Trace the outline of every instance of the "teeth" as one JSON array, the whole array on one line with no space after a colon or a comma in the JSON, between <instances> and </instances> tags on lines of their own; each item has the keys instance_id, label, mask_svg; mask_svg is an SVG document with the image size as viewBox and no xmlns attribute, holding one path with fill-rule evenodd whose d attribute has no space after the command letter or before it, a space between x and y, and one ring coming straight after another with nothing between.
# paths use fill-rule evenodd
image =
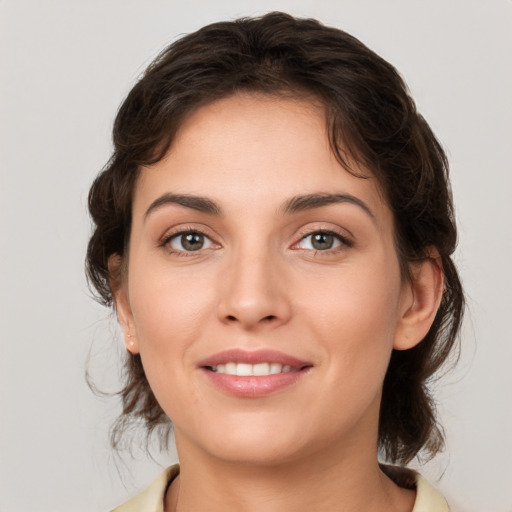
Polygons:
<instances>
[{"instance_id":1,"label":"teeth","mask_svg":"<svg viewBox=\"0 0 512 512\"><path fill-rule=\"evenodd\" d=\"M236 363L227 363L225 366L225 373L232 375L236 375L236 367L237 367Z\"/></svg>"},{"instance_id":2,"label":"teeth","mask_svg":"<svg viewBox=\"0 0 512 512\"><path fill-rule=\"evenodd\" d=\"M241 376L249 376L254 375L253 370L253 365L241 363L240 363L236 365L236 375Z\"/></svg>"},{"instance_id":3,"label":"teeth","mask_svg":"<svg viewBox=\"0 0 512 512\"><path fill-rule=\"evenodd\" d=\"M281 373L294 371L290 365L283 365L279 363L268 363L268 362L253 364L229 362L225 364L221 364L212 367L212 370L218 373L241 376L264 376Z\"/></svg>"},{"instance_id":4,"label":"teeth","mask_svg":"<svg viewBox=\"0 0 512 512\"><path fill-rule=\"evenodd\" d=\"M271 363L270 366L270 374L273 374L280 373L282 369L282 365L278 363Z\"/></svg>"},{"instance_id":5,"label":"teeth","mask_svg":"<svg viewBox=\"0 0 512 512\"><path fill-rule=\"evenodd\" d=\"M270 373L270 364L268 363L262 363L258 364L252 365L252 374L258 376L262 376L269 375Z\"/></svg>"}]
</instances>

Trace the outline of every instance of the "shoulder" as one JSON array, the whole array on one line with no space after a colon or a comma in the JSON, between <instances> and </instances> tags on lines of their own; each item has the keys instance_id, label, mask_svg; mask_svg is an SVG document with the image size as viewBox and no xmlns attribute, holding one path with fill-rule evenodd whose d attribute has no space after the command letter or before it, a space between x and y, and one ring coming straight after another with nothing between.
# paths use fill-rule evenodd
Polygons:
<instances>
[{"instance_id":1,"label":"shoulder","mask_svg":"<svg viewBox=\"0 0 512 512\"><path fill-rule=\"evenodd\" d=\"M175 465L166 470L144 491L120 506L114 509L112 512L164 512L164 497L169 484L179 473L179 466Z\"/></svg>"},{"instance_id":2,"label":"shoulder","mask_svg":"<svg viewBox=\"0 0 512 512\"><path fill-rule=\"evenodd\" d=\"M380 464L381 469L390 479L394 481L396 485L403 488L416 490L416 499L412 512L449 512L449 508L445 499L438 490L434 487L421 475L415 471L405 467Z\"/></svg>"},{"instance_id":3,"label":"shoulder","mask_svg":"<svg viewBox=\"0 0 512 512\"><path fill-rule=\"evenodd\" d=\"M423 477L420 474L416 473L416 501L412 512L449 512L449 508L445 499L437 489L436 489Z\"/></svg>"}]
</instances>

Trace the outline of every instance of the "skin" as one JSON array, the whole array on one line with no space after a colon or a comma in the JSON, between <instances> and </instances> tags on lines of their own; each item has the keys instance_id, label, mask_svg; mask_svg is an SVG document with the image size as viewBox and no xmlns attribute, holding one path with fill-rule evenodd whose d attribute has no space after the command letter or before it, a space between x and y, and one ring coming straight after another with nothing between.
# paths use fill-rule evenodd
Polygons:
<instances>
[{"instance_id":1,"label":"skin","mask_svg":"<svg viewBox=\"0 0 512 512\"><path fill-rule=\"evenodd\" d=\"M166 495L166 511L214 510L259 511L411 511L415 492L399 488L379 471L377 460L377 428L382 385L392 349L408 349L424 338L435 316L443 286L442 272L434 257L412 268L413 281L402 280L393 237L393 216L370 172L369 179L356 178L339 165L329 148L323 111L310 102L257 95L238 95L209 104L192 113L181 128L166 158L142 172L135 191L129 255L122 283L114 283L116 306L129 350L141 355L146 375L158 401L173 423L181 471ZM198 366L202 359L230 348L279 350L313 365L295 384L260 398L233 397L212 385ZM348 195L361 203L347 201L291 212L282 209L296 195L329 193ZM206 197L222 210L221 215L171 203L150 206L166 193ZM186 252L178 233L185 228L206 234L202 250ZM341 237L330 250L314 250L310 234L326 230ZM112 268L120 263L114 256Z\"/></svg>"}]
</instances>

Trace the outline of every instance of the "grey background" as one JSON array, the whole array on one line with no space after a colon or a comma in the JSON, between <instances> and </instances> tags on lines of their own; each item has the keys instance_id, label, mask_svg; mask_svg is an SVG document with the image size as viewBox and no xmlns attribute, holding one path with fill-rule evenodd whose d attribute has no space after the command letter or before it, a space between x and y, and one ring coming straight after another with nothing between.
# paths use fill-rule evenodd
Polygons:
<instances>
[{"instance_id":1,"label":"grey background","mask_svg":"<svg viewBox=\"0 0 512 512\"><path fill-rule=\"evenodd\" d=\"M87 191L91 181L109 157L111 125L119 103L150 60L168 42L213 21L277 10L315 17L349 31L394 64L406 78L419 107L447 149L450 159L461 242L456 256L468 294L469 305L459 366L438 384L439 409L446 429L447 451L422 470L446 494L455 511L512 512L512 205L512 164L512 1L432 0L425 2L410 0L251 1L75 0L2 0L0 6L0 511L106 511L147 485L162 469L157 463L146 459L141 451L117 461L108 446L108 425L117 412L117 399L96 399L85 384L84 374L87 363L101 388L115 390L121 347L115 323L110 314L92 301L83 276L83 259L90 226L86 211ZM156 458L164 465L174 460L173 454Z\"/></svg>"}]
</instances>

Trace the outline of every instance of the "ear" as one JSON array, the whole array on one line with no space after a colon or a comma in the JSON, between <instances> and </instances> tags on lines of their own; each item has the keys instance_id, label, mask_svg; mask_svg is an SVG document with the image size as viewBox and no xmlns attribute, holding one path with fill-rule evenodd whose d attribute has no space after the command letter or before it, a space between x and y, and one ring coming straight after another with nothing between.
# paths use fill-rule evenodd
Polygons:
<instances>
[{"instance_id":1,"label":"ear","mask_svg":"<svg viewBox=\"0 0 512 512\"><path fill-rule=\"evenodd\" d=\"M438 251L434 248L429 251L429 257L422 261L411 265L411 279L403 284L399 322L397 328L393 348L397 350L407 350L421 342L428 332L435 318L442 298L444 287L444 277L441 260Z\"/></svg>"},{"instance_id":2,"label":"ear","mask_svg":"<svg viewBox=\"0 0 512 512\"><path fill-rule=\"evenodd\" d=\"M108 265L110 280L110 285L112 292L116 312L124 337L124 343L127 350L133 354L139 353L138 343L133 316L130 304L126 281L123 278L123 268L122 258L117 254L109 256Z\"/></svg>"}]
</instances>

